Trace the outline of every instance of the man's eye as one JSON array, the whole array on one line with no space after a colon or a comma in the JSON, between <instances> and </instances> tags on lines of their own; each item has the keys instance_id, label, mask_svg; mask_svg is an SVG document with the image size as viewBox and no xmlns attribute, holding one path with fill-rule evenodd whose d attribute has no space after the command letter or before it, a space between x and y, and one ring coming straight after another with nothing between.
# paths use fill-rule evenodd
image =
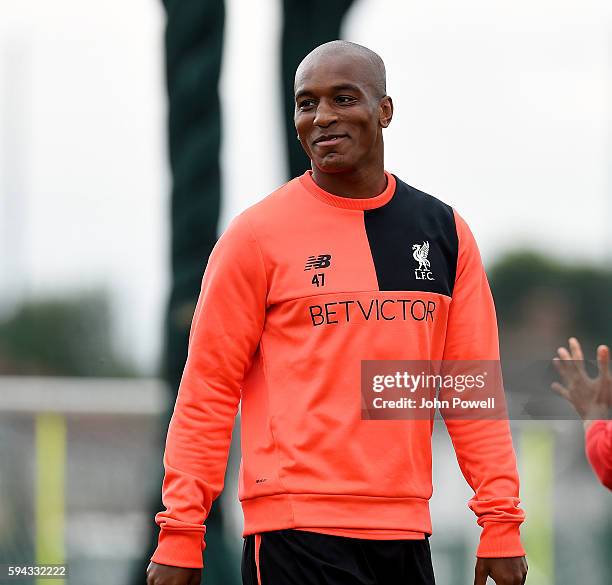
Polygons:
<instances>
[{"instance_id":1,"label":"man's eye","mask_svg":"<svg viewBox=\"0 0 612 585\"><path fill-rule=\"evenodd\" d=\"M314 104L313 100L303 100L298 103L298 108L302 110L310 107Z\"/></svg>"},{"instance_id":2,"label":"man's eye","mask_svg":"<svg viewBox=\"0 0 612 585\"><path fill-rule=\"evenodd\" d=\"M349 103L354 101L354 98L350 96L339 96L335 99L339 103Z\"/></svg>"}]
</instances>

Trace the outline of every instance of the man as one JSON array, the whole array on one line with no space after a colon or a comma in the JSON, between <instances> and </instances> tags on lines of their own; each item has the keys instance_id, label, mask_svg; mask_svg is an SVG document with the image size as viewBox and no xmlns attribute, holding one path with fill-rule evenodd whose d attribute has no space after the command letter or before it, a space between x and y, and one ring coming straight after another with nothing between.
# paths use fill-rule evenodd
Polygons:
<instances>
[{"instance_id":1,"label":"man","mask_svg":"<svg viewBox=\"0 0 612 585\"><path fill-rule=\"evenodd\" d=\"M234 219L213 250L206 269L190 335L189 353L166 443L163 500L167 509L156 515L161 537L148 570L148 585L191 585L200 582L205 518L213 501L221 493L233 421L241 401L242 447L239 494L245 518L242 572L244 584L284 585L434 583L428 538L432 531L428 503L431 493L431 420L362 420L359 389L361 360L497 360L499 355L494 306L476 243L465 221L446 204L407 185L384 169L383 129L391 123L394 103L386 94L384 65L379 56L364 47L340 40L316 47L300 64L295 76L295 122L298 138L312 162L312 170L288 183ZM527 567L518 532L525 515L519 505L516 463L507 420L446 420L462 471L476 493L469 504L483 529L477 555L475 585L484 585L489 575L499 585L519 585L525 582Z\"/></svg>"},{"instance_id":2,"label":"man","mask_svg":"<svg viewBox=\"0 0 612 585\"><path fill-rule=\"evenodd\" d=\"M597 349L598 377L592 379L586 372L582 349L578 340L573 337L569 339L569 350L563 346L557 349L558 356L552 360L563 380L563 384L555 382L551 388L570 402L582 419L585 432L585 448L587 457L596 475L602 484L612 490L612 423L609 419L609 412L612 405L612 376L609 368L610 351L607 345L600 345Z\"/></svg>"}]
</instances>

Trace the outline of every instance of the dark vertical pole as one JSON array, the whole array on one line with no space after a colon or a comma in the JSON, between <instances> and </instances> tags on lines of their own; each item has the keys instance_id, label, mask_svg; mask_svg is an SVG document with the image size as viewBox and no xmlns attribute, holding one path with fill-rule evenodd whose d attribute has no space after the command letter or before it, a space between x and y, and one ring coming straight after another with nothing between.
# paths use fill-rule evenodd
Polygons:
<instances>
[{"instance_id":1,"label":"dark vertical pole","mask_svg":"<svg viewBox=\"0 0 612 585\"><path fill-rule=\"evenodd\" d=\"M171 214L171 287L165 323L165 349L163 375L171 392L171 407L160 424L164 439L186 358L190 324L208 257L216 241L221 197L221 177L219 156L221 139L221 113L218 85L221 69L225 13L224 0L163 0L167 15L165 38L165 59L168 100L168 122L169 156L172 175ZM204 581L208 585L233 585L239 583L238 543L233 551L223 536L223 514L217 500L207 520ZM142 585L148 560L157 545L158 529L151 533L145 567L136 567L132 583ZM154 502L148 514L151 518L163 507L160 494L163 469L160 465L160 478L156 484ZM163 453L163 440L159 448Z\"/></svg>"},{"instance_id":2,"label":"dark vertical pole","mask_svg":"<svg viewBox=\"0 0 612 585\"><path fill-rule=\"evenodd\" d=\"M167 10L166 45L166 74L169 103L168 117L169 155L172 174L171 219L171 261L172 279L166 327L166 353L165 376L172 387L177 388L185 361L189 326L207 259L216 240L220 206L221 188L219 153L221 137L221 115L218 87L221 65L224 19L223 0L163 0Z\"/></svg>"},{"instance_id":3,"label":"dark vertical pole","mask_svg":"<svg viewBox=\"0 0 612 585\"><path fill-rule=\"evenodd\" d=\"M283 0L284 18L282 37L282 85L286 135L289 163L290 177L295 177L310 168L310 162L297 139L293 119L294 110L293 89L294 76L296 68L305 55L320 44L339 38L342 21L349 8L353 4L353 0L310 0L306 2L302 0Z\"/></svg>"}]
</instances>

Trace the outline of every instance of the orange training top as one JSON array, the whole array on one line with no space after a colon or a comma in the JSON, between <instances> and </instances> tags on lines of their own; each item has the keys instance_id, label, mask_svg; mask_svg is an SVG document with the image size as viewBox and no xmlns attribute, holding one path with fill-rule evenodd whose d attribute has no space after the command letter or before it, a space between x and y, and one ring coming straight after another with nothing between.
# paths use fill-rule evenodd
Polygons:
<instances>
[{"instance_id":1,"label":"orange training top","mask_svg":"<svg viewBox=\"0 0 612 585\"><path fill-rule=\"evenodd\" d=\"M498 360L499 354L495 309L477 246L468 225L450 206L386 173L388 187L379 195L360 200L328 194L314 183L310 171L290 181L236 217L214 247L206 268L190 332L188 355L167 437L164 458L163 502L166 508L154 517L161 530L152 561L172 566L203 567L204 523L213 502L222 491L234 418L241 403L242 453L238 493L244 513L244 535L279 529L294 528L373 538L418 538L432 533L429 505L432 489L431 420L362 420L360 394L361 360ZM478 557L508 557L524 555L518 532L525 515L519 507L519 484L508 420L446 420L462 472L475 493L469 504L482 528ZM426 244L428 251L420 263L412 247Z\"/></svg>"}]
</instances>

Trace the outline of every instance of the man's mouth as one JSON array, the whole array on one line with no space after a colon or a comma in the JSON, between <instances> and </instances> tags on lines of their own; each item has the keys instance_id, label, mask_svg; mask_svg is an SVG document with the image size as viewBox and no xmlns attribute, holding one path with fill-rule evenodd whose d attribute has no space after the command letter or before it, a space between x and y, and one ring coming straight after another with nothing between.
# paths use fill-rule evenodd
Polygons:
<instances>
[{"instance_id":1,"label":"man's mouth","mask_svg":"<svg viewBox=\"0 0 612 585\"><path fill-rule=\"evenodd\" d=\"M324 147L329 146L336 145L348 136L341 134L331 134L329 135L325 135L321 136L314 140L314 145Z\"/></svg>"}]
</instances>

